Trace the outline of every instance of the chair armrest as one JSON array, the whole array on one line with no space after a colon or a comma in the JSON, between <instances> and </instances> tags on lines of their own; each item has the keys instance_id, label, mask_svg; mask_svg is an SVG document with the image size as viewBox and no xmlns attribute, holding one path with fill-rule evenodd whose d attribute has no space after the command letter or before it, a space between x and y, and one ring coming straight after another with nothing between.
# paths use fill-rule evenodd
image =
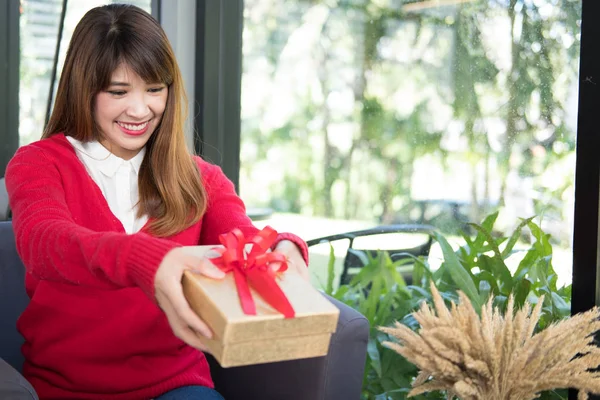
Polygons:
<instances>
[{"instance_id":1,"label":"chair armrest","mask_svg":"<svg viewBox=\"0 0 600 400\"><path fill-rule=\"evenodd\" d=\"M326 296L334 305L340 309L340 313L336 332L332 335L328 355L321 357L230 368L221 368L211 355L207 355L216 389L228 400L254 399L271 400L330 400L334 399L355 400L360 399L369 333L369 323L363 315L350 307L330 297Z\"/></svg>"},{"instance_id":2,"label":"chair armrest","mask_svg":"<svg viewBox=\"0 0 600 400\"><path fill-rule=\"evenodd\" d=\"M21 400L38 400L38 397L35 391L29 382L18 372L7 363L0 358L0 399Z\"/></svg>"}]
</instances>

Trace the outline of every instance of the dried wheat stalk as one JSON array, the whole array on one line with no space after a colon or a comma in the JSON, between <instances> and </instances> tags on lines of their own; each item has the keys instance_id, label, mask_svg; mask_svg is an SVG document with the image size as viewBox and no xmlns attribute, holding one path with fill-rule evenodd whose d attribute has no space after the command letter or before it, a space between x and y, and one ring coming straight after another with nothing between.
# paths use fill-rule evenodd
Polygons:
<instances>
[{"instance_id":1,"label":"dried wheat stalk","mask_svg":"<svg viewBox=\"0 0 600 400\"><path fill-rule=\"evenodd\" d=\"M563 388L572 388L580 390L578 400L588 399L588 393L600 394L600 372L589 371L600 366L600 349L593 344L593 334L600 329L599 312L597 308L571 317L550 326L538 333L533 332L539 319L543 297L532 311L530 304L526 303L523 308L515 313L513 297L509 299L505 316L501 315L498 309L492 307L492 298L482 309L480 318L465 295L461 291L459 305L452 304L449 310L432 282L433 309L425 301L413 315L422 327L418 333L397 322L394 327L379 328L395 337L399 342L384 342L384 345L394 350L421 370L408 397L436 390L446 391L448 399L459 398L463 400L527 400L537 398L541 391Z\"/></svg>"}]
</instances>

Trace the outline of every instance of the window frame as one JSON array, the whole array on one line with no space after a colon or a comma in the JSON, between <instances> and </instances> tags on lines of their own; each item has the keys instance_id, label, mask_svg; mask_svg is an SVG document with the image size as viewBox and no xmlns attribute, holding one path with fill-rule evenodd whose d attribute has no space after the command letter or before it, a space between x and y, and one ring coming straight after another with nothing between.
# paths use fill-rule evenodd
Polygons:
<instances>
[{"instance_id":1,"label":"window frame","mask_svg":"<svg viewBox=\"0 0 600 400\"><path fill-rule=\"evenodd\" d=\"M241 136L241 94L243 13L244 7L243 0L196 0L196 55L194 129L195 133L194 148L204 159L220 166L239 191L240 146Z\"/></svg>"},{"instance_id":2,"label":"window frame","mask_svg":"<svg viewBox=\"0 0 600 400\"><path fill-rule=\"evenodd\" d=\"M4 27L0 36L0 178L4 177L6 167L9 161L19 146L19 75L20 60L19 53L20 42L19 38L20 6L19 0L7 0L0 5L0 27Z\"/></svg>"},{"instance_id":3,"label":"window frame","mask_svg":"<svg viewBox=\"0 0 600 400\"><path fill-rule=\"evenodd\" d=\"M600 95L600 61L594 48L597 41L600 37L600 26L593 22L600 17L600 2L589 0L582 0L582 28L581 37L579 91L577 133L575 188L573 252L572 314L581 312L600 304L600 275L598 271L600 260L598 241L600 178L600 163L597 158L600 147L600 137L597 133L598 120L596 102Z\"/></svg>"}]
</instances>

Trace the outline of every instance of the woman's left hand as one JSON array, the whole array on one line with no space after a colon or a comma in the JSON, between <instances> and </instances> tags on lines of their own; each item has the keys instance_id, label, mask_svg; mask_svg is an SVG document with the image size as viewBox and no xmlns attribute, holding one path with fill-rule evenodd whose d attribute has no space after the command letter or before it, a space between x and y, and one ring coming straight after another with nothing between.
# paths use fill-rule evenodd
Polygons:
<instances>
[{"instance_id":1,"label":"woman's left hand","mask_svg":"<svg viewBox=\"0 0 600 400\"><path fill-rule=\"evenodd\" d=\"M275 252L282 254L287 258L288 269L297 271L305 280L310 281L310 276L308 268L300 251L296 245L291 241L287 240L283 240L278 243L274 251Z\"/></svg>"}]
</instances>

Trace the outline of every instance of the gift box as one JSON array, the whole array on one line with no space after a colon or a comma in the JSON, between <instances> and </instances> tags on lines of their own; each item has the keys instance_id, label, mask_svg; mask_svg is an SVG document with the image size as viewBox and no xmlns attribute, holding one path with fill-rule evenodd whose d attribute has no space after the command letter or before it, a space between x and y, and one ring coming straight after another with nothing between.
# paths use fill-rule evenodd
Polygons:
<instances>
[{"instance_id":1,"label":"gift box","mask_svg":"<svg viewBox=\"0 0 600 400\"><path fill-rule=\"evenodd\" d=\"M251 270L246 281L244 267L225 269L227 273L223 280L215 280L187 270L182 281L184 293L191 307L197 314L213 330L213 339L201 338L203 343L222 367L230 367L323 356L327 354L331 336L336 329L339 314L339 310L295 271L289 270L280 273L269 271L267 262L261 269L257 268ZM209 249L205 246L190 246L185 248L188 253L202 257ZM238 249L231 251L242 257L239 245L247 250L253 245L238 242ZM261 284L265 277L271 279L268 284ZM272 294L278 291L284 298Z\"/></svg>"}]
</instances>

